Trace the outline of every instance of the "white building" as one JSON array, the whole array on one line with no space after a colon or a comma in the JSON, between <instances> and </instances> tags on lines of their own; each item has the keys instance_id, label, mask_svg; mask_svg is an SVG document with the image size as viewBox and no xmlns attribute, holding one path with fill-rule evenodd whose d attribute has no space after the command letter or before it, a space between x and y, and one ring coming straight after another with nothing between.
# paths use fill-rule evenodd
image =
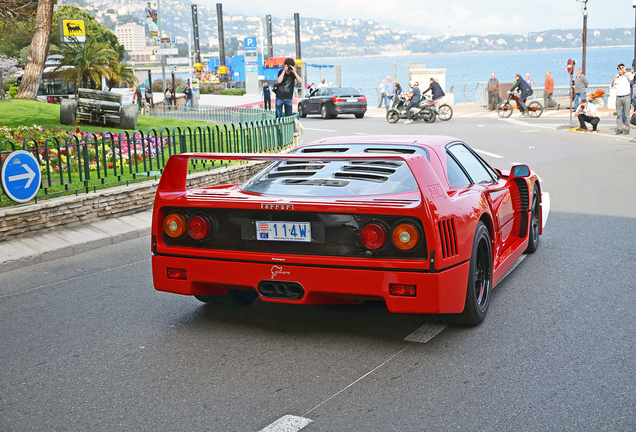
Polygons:
<instances>
[{"instance_id":1,"label":"white building","mask_svg":"<svg viewBox=\"0 0 636 432\"><path fill-rule=\"evenodd\" d=\"M129 23L115 27L115 33L119 43L125 47L126 51L140 51L144 49L146 45L145 36L145 26Z\"/></svg>"}]
</instances>

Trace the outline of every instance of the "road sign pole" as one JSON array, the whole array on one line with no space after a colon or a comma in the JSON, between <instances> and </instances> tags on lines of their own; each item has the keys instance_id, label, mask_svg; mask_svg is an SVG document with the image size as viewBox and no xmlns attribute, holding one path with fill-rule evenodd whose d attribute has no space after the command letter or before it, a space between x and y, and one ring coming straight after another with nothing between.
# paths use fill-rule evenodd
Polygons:
<instances>
[{"instance_id":1,"label":"road sign pole","mask_svg":"<svg viewBox=\"0 0 636 432\"><path fill-rule=\"evenodd\" d=\"M569 106L570 118L570 127L573 127L573 116L572 111L573 105L572 107L574 96L574 85L573 74L575 67L576 63L577 62L570 59L569 58L567 65L567 69L570 75L570 89L569 96L570 102Z\"/></svg>"}]
</instances>

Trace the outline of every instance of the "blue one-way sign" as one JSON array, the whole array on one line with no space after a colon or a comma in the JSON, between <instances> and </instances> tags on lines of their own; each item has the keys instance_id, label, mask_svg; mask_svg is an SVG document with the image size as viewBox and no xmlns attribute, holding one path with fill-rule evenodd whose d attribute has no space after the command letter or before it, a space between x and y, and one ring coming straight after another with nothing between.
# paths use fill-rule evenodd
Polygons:
<instances>
[{"instance_id":1,"label":"blue one-way sign","mask_svg":"<svg viewBox=\"0 0 636 432\"><path fill-rule=\"evenodd\" d=\"M41 185L41 174L40 167L35 157L29 152L22 150L11 152L2 165L1 178L2 187L6 195L15 202L23 203L29 201L35 197Z\"/></svg>"}]
</instances>

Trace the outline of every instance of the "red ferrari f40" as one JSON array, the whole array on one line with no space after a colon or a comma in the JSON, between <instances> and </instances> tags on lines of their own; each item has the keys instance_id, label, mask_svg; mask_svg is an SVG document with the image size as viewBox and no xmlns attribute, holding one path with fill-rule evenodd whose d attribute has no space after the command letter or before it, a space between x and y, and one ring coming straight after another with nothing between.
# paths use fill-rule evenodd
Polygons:
<instances>
[{"instance_id":1,"label":"red ferrari f40","mask_svg":"<svg viewBox=\"0 0 636 432\"><path fill-rule=\"evenodd\" d=\"M437 314L435 318L459 325L478 325L487 314L493 287L522 254L536 251L542 231L542 192L539 178L525 165L513 165L510 170L494 169L464 142L449 136L409 136L347 137L328 138L304 145L284 154L227 154L191 153L171 156L160 180L154 205L152 232L152 270L156 290L191 295L206 303L248 305L259 298L263 301L291 304L332 304L382 300L393 313ZM189 159L268 162L260 172L243 184L186 189Z\"/></svg>"}]
</instances>

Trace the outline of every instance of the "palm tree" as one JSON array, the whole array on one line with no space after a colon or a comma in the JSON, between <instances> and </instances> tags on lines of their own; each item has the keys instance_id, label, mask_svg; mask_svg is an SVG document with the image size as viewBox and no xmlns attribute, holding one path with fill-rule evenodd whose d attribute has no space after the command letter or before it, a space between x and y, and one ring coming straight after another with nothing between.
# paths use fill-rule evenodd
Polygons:
<instances>
[{"instance_id":1,"label":"palm tree","mask_svg":"<svg viewBox=\"0 0 636 432\"><path fill-rule=\"evenodd\" d=\"M114 59L109 66L110 71L107 76L107 83L109 92L116 84L121 87L124 83L127 87L131 87L136 85L138 81L133 72L131 66L126 63L121 63L116 59Z\"/></svg>"},{"instance_id":2,"label":"palm tree","mask_svg":"<svg viewBox=\"0 0 636 432\"><path fill-rule=\"evenodd\" d=\"M55 70L65 83L73 82L75 86L75 94L77 98L78 87L88 87L91 80L96 83L101 83L101 76L111 77L111 73L112 65L117 62L117 53L108 44L97 42L88 35L84 44L79 43L76 38L72 38L70 43L66 43L62 45L61 53L63 57L60 64Z\"/></svg>"}]
</instances>

